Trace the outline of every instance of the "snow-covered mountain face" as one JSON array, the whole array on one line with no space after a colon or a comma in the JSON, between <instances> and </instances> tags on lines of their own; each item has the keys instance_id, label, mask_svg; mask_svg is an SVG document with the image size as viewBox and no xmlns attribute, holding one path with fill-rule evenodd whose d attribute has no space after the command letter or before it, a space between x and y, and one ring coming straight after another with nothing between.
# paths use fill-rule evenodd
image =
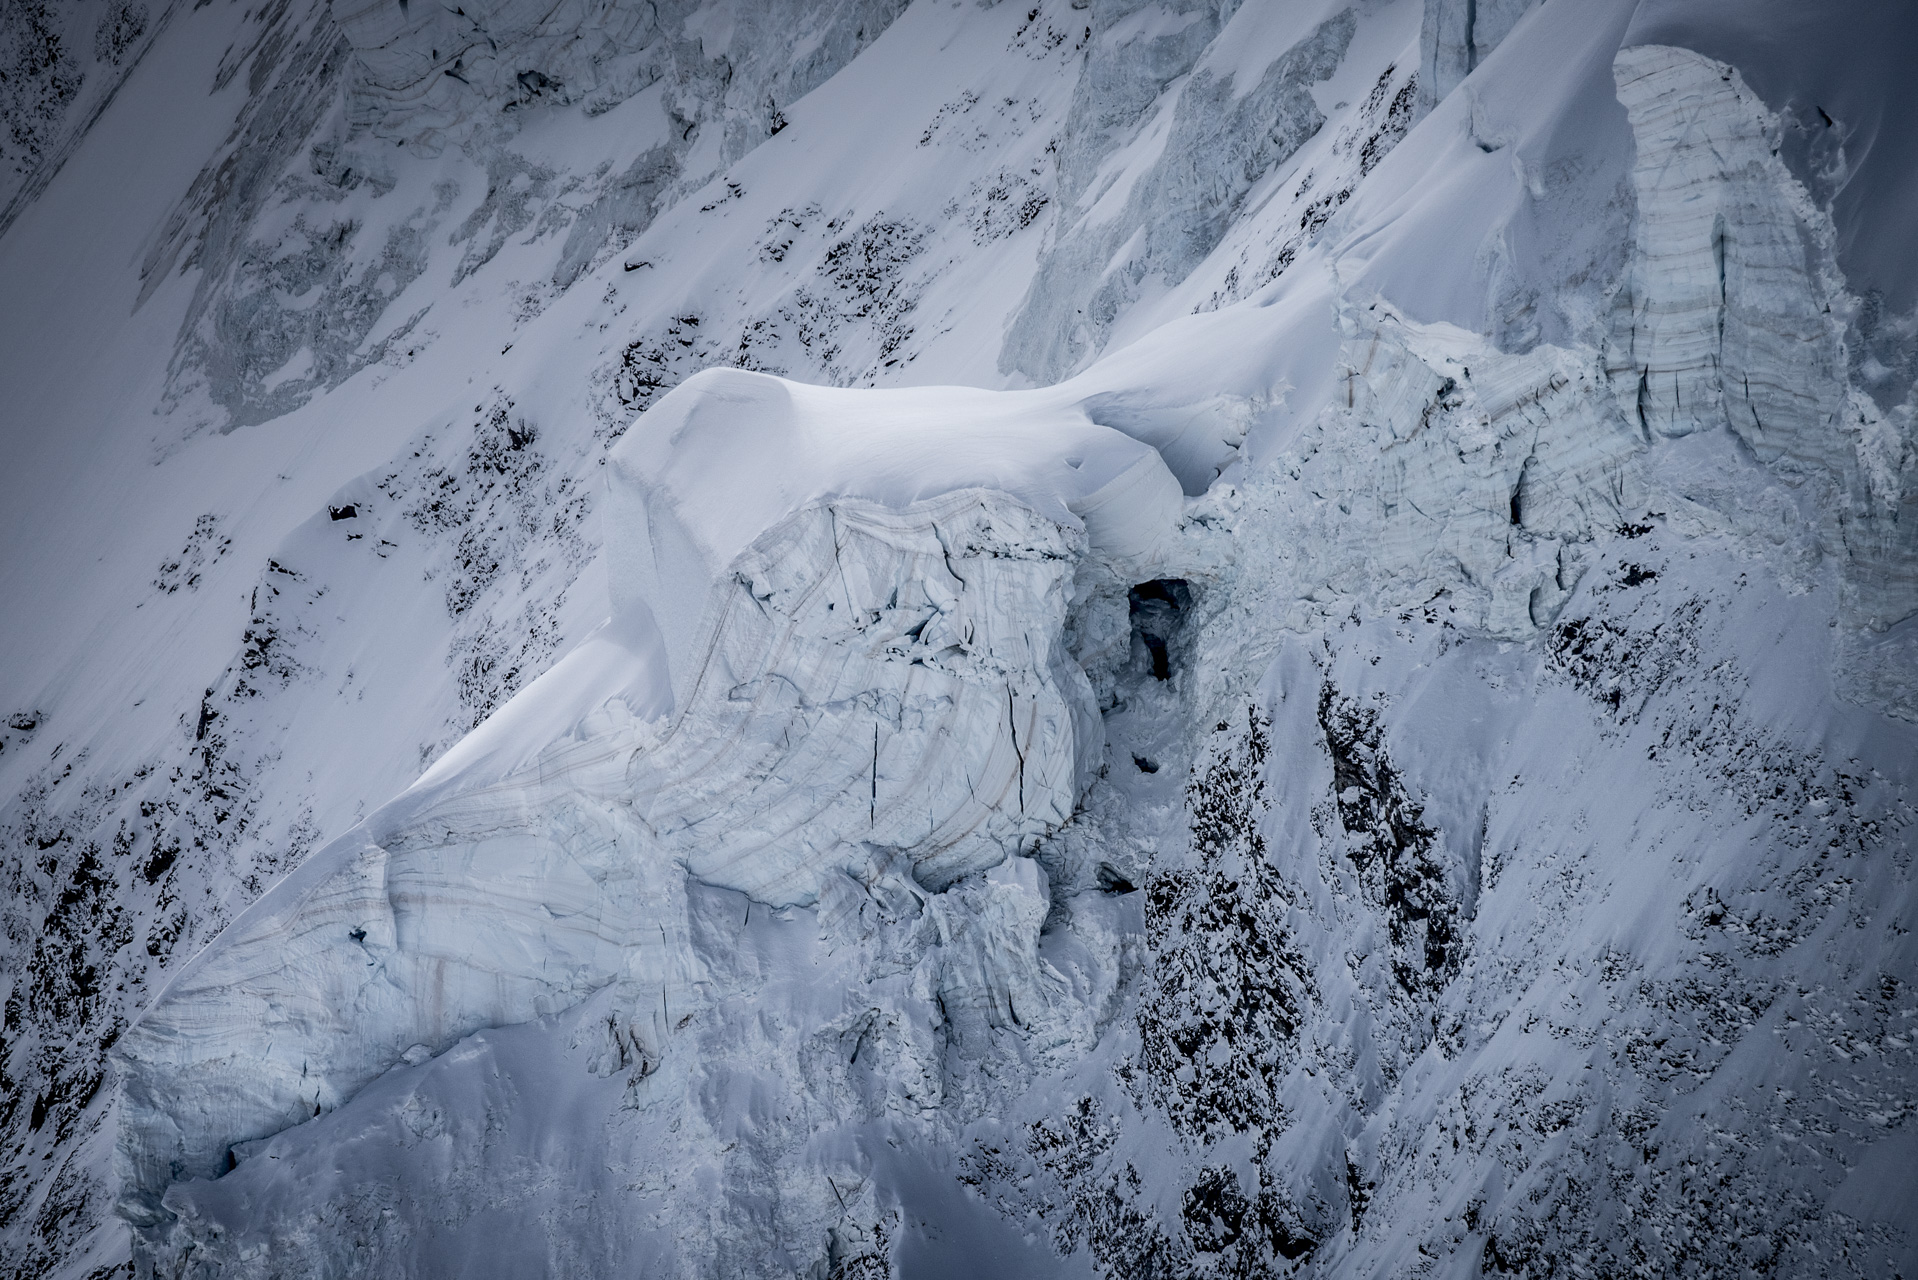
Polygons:
<instances>
[{"instance_id":1,"label":"snow-covered mountain face","mask_svg":"<svg viewBox=\"0 0 1918 1280\"><path fill-rule=\"evenodd\" d=\"M0 1079L0 1275L1855 1275L1918 1268L1918 960L1911 884L1918 760L1918 139L1900 94L1918 23L1891 2L1827 14L1772 4L867 0L81 3L0 12L4 421L0 798L6 994Z\"/></svg>"}]
</instances>

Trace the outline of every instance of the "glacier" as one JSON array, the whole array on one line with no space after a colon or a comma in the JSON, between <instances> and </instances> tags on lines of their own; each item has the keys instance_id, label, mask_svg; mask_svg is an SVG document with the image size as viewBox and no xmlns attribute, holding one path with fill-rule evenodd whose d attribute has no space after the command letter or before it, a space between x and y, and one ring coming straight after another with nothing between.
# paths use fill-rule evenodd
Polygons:
<instances>
[{"instance_id":1,"label":"glacier","mask_svg":"<svg viewBox=\"0 0 1918 1280\"><path fill-rule=\"evenodd\" d=\"M711 982L691 943L690 886L730 890L774 910L869 894L874 878L921 902L982 871L990 888L940 945L972 958L940 960L953 985L922 977L940 1001L1010 1012L1015 977L1033 1015L1039 926L1050 907L1043 872L1024 855L1068 820L1104 753L1093 689L1064 638L1069 607L1088 617L1075 631L1098 635L1126 589L1168 555L1182 509L1179 485L1153 450L1089 421L981 411L978 394L819 391L760 374L713 370L676 387L610 455L607 558L625 582L605 630L546 673L391 805L304 862L171 980L118 1048L128 1120L118 1152L126 1213L152 1226L168 1218L162 1193L177 1179L223 1173L235 1144L266 1138L347 1100L409 1054L440 1054L474 1032L562 1012L617 984L631 1024L612 1033L651 1073Z\"/></svg>"},{"instance_id":2,"label":"glacier","mask_svg":"<svg viewBox=\"0 0 1918 1280\"><path fill-rule=\"evenodd\" d=\"M7 617L0 755L7 1039L0 1060L0 1275L611 1276L1890 1275L1918 1266L1912 854L1918 737L1918 350L1909 149L1894 77L1918 30L1894 3L1833 23L1779 4L1106 0L739 3L219 4L109 13L81 89L1 101L20 152L0 233L8 309ZM25 7L0 27L0 60L72 40L93 18Z\"/></svg>"}]
</instances>

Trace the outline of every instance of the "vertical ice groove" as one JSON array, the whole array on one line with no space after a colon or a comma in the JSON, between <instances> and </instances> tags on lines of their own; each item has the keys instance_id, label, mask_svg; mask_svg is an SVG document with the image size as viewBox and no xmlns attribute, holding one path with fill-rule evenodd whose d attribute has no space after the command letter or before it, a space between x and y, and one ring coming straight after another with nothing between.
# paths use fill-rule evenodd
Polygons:
<instances>
[{"instance_id":1,"label":"vertical ice groove","mask_svg":"<svg viewBox=\"0 0 1918 1280\"><path fill-rule=\"evenodd\" d=\"M1540 0L1425 0L1421 24L1419 88L1419 115L1423 115L1458 86L1496 49L1516 24Z\"/></svg>"}]
</instances>

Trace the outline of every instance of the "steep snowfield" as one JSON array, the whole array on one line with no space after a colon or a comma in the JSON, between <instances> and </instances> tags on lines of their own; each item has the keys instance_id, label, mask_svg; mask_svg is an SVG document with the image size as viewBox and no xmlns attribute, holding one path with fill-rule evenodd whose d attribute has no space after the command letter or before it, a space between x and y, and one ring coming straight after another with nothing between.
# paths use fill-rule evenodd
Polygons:
<instances>
[{"instance_id":1,"label":"steep snowfield","mask_svg":"<svg viewBox=\"0 0 1918 1280\"><path fill-rule=\"evenodd\" d=\"M1918 1267L1918 983L1911 859L1918 764L1918 267L1897 73L1918 32L1891 3L1823 24L1773 4L1127 3L288 4L159 7L79 91L3 101L15 144L64 161L23 175L0 242L7 428L0 800L7 990L0 1100L6 1274L307 1275L1891 1275ZM1 38L94 21L26 5Z\"/></svg>"}]
</instances>

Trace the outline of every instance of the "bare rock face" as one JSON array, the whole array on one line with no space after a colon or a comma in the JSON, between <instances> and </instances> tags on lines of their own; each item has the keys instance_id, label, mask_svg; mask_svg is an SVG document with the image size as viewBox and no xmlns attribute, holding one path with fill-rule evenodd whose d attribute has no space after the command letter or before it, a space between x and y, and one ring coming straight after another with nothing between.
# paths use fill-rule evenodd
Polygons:
<instances>
[{"instance_id":1,"label":"bare rock face","mask_svg":"<svg viewBox=\"0 0 1918 1280\"><path fill-rule=\"evenodd\" d=\"M1211 0L319 1L192 6L89 1L0 13L1 115L28 27L62 42L19 80L75 122L164 27L132 88L170 106L164 129L108 111L105 142L0 239L13 325L0 365L34 434L0 475L4 597L0 773L0 1278L644 1275L866 1280L968 1271L1016 1280L1415 1275L1912 1276L1918 1006L1915 325L1889 279L1846 278L1846 202L1881 200L1899 82L1855 56L1866 29L1740 3L1738 55L1717 0L1252 5ZM1842 99L1797 64L1859 69Z\"/></svg>"},{"instance_id":2,"label":"bare rock face","mask_svg":"<svg viewBox=\"0 0 1918 1280\"><path fill-rule=\"evenodd\" d=\"M0 13L0 233L41 193L113 98L170 17L173 6L133 0L106 0L100 4L68 5L39 0L23 0Z\"/></svg>"},{"instance_id":3,"label":"bare rock face","mask_svg":"<svg viewBox=\"0 0 1918 1280\"><path fill-rule=\"evenodd\" d=\"M1316 134L1325 121L1310 91L1332 74L1348 48L1356 25L1349 10L1327 18L1263 71L1256 83L1242 83L1229 64L1230 35L1219 30L1209 6L1195 6L1170 28L1122 18L1095 32L1060 165L1062 206L1069 212L1037 270L1001 355L1001 368L1044 383L1078 372L1103 348L1114 319L1151 284L1183 278L1216 246L1252 185ZM1160 157L1143 173L1122 180L1099 169L1126 134L1162 132ZM1152 110L1168 117L1150 129L1141 126Z\"/></svg>"},{"instance_id":4,"label":"bare rock face","mask_svg":"<svg viewBox=\"0 0 1918 1280\"><path fill-rule=\"evenodd\" d=\"M730 154L739 154L741 142L765 136L782 103L790 103L823 81L883 31L904 6L895 0L833 0L781 10L710 11L694 0L638 5L607 0L478 0L473 5L404 4L394 0L345 0L333 6L334 18L353 51L357 69L349 111L376 134L430 151L512 129L514 113L550 103L582 103L589 114L601 113L659 80L717 80L718 95L685 94L689 127L704 115L742 109L762 127L755 132L743 121L724 121Z\"/></svg>"},{"instance_id":5,"label":"bare rock face","mask_svg":"<svg viewBox=\"0 0 1918 1280\"><path fill-rule=\"evenodd\" d=\"M897 0L833 0L766 11L670 0L665 3L507 1L468 5L352 0L338 4L281 5L259 10L251 42L222 67L223 82L248 66L252 94L219 154L205 167L143 255L143 298L180 265L202 269L169 369L169 401L207 408L208 422L227 430L280 417L401 349L431 304L399 315L400 300L423 275L436 240L463 245L454 286L494 258L512 237L566 230L566 248L549 273L555 293L639 235L673 199L697 188L786 125L783 110L840 69L887 29L903 7ZM527 118L562 108L593 119L654 85L658 98L647 114L663 138L623 166L570 177L509 145ZM462 221L448 215L461 184L451 178L393 197L413 207L370 212L363 202L393 192L395 143L415 162L463 154L484 171L485 197ZM296 210L256 225L264 209Z\"/></svg>"}]
</instances>

